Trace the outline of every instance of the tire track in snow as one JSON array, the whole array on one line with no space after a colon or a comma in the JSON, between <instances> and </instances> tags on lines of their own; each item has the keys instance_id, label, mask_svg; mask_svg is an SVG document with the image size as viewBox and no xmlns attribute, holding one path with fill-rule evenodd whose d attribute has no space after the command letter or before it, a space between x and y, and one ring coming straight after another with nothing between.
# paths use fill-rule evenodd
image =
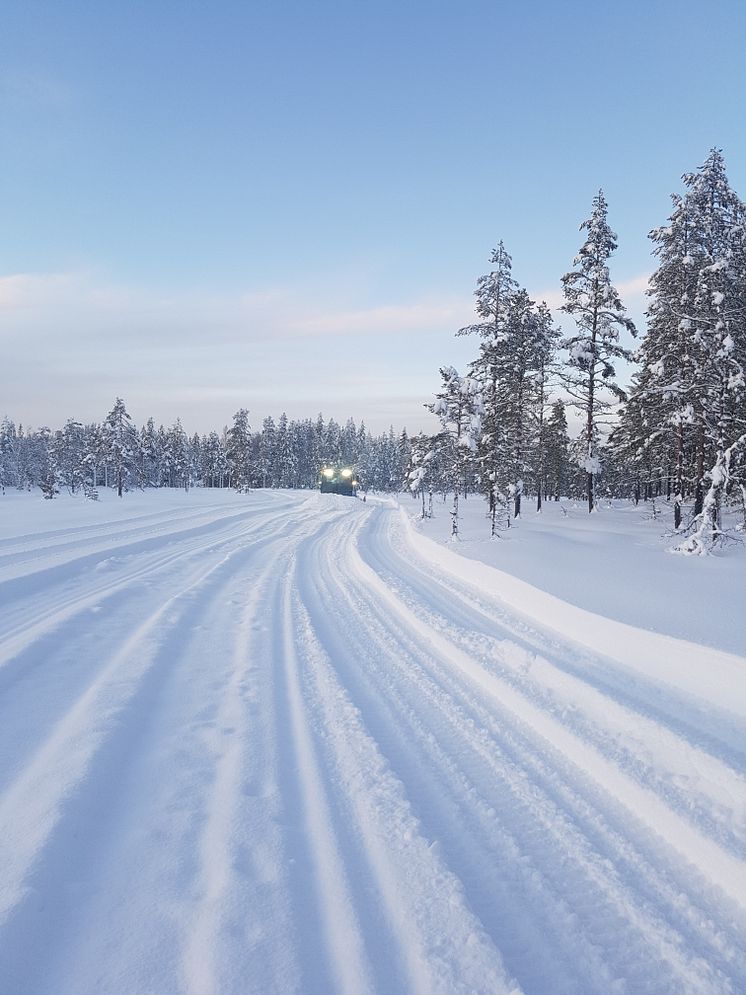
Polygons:
<instances>
[{"instance_id":1,"label":"tire track in snow","mask_svg":"<svg viewBox=\"0 0 746 995\"><path fill-rule=\"evenodd\" d=\"M130 617L150 610L150 602L159 596L157 588L149 586L158 580L158 587L185 583L202 572L204 563L219 563L227 550L237 550L260 539L282 536L315 517L311 509L288 521L284 514L262 516L254 527L234 527L233 532L219 543L211 541L168 554L148 563L96 594L76 594L69 598L64 613L41 609L39 622L21 634L22 650L10 655L17 644L13 639L5 643L6 663L0 669L0 693L7 717L0 727L0 748L4 761L0 769L0 790L8 783L50 724L82 694L97 674L102 656L106 657L113 639L129 637Z\"/></svg>"},{"instance_id":2,"label":"tire track in snow","mask_svg":"<svg viewBox=\"0 0 746 995\"><path fill-rule=\"evenodd\" d=\"M555 654L546 640L527 637L519 630L511 630L502 617L494 618L485 606L475 602L471 594L445 584L443 578L423 574L417 561L406 563L392 551L391 542L381 541L381 518L377 528L360 531L358 546L361 557L426 627L444 634L498 677L565 724L572 724L574 732L645 786L650 787L684 818L696 822L737 858L746 860L746 780L733 758L721 759L721 750L710 753L686 737L676 723L670 724L663 715L655 719L643 705L635 704L626 696L619 702L609 688L581 676L582 672L565 659L567 647L558 646ZM607 670L615 665L609 659Z\"/></svg>"},{"instance_id":3,"label":"tire track in snow","mask_svg":"<svg viewBox=\"0 0 746 995\"><path fill-rule=\"evenodd\" d=\"M462 773L466 744L460 743L453 750L453 760L441 745L440 722L426 722L426 710L431 704L413 670L410 647L372 625L364 606L348 595L349 574L338 575L340 553L349 537L340 533L335 544L336 557L322 557L317 549L306 571L317 580L304 594L313 619L324 619L323 642L334 663L339 678L402 786L421 825L420 834L443 852L447 865L461 881L468 901L502 955L506 965L526 991L577 992L579 981L568 962L569 950L584 964L587 991L612 991L612 980L593 945L576 940L577 927L559 896L546 883L531 862L523 836L534 837L535 831L526 819L511 818L510 825L518 824L517 837L497 821L500 804L490 786L479 792ZM365 629L347 627L344 619L353 617ZM402 691L408 688L411 701L402 699ZM534 952L529 965L526 961L526 951ZM507 874L504 879L500 870L507 861ZM500 799L513 806L516 799Z\"/></svg>"},{"instance_id":4,"label":"tire track in snow","mask_svg":"<svg viewBox=\"0 0 746 995\"><path fill-rule=\"evenodd\" d=\"M388 631L388 640L391 645L391 665L395 670L396 658L396 646L404 654L405 658L415 661L418 656L418 648L411 636L418 631L418 627L412 618L406 617L403 623L397 626L391 624L391 609L397 607L394 600L385 587L379 583L382 589L377 592L372 578L366 575L364 583L356 593L359 599L349 606L349 614L359 618L365 616L366 610L366 604L370 604L372 590L381 598L389 601L385 615L385 619L379 619L383 631L377 633L372 628L368 633L368 642L380 645L386 641ZM344 551L345 543L341 535L338 544L338 554L332 570L336 569L339 576L338 585L330 595L325 609L331 614L334 604L344 603L346 594L351 586L355 576L355 570L339 551ZM687 955L681 951L682 942L673 934L669 936L670 942L670 953L673 963L679 960L680 977L685 980L688 976L691 982L692 970L696 976L698 972L696 966ZM436 716L438 710L432 708L438 699L429 701L431 711L427 712L421 703L419 711L416 702L416 691L415 693L415 702L409 706L410 711L408 715L405 706L400 713L392 720L392 726L395 731L398 725L414 721L424 721L418 714ZM445 668L445 672L450 674L454 669L452 665L454 656L458 661L460 651L450 644L442 644L437 656L445 662L441 665L441 669ZM706 973L695 984L695 990L728 990L727 986L721 989L718 985L727 983L723 981L717 981L715 976L710 975L708 982ZM624 886L618 896L619 908L624 909L625 904L629 905L633 920L641 915L635 907L635 895L625 897L627 882ZM393 690L383 681L369 698L369 705L378 700L385 701L392 696ZM534 737L534 744L529 741L528 748L534 751L539 758L546 749L542 745L542 737ZM407 670L405 677L399 685L399 690L407 691L409 685L415 686L414 674ZM648 919L648 927L654 922L656 911L655 904L647 913L642 914L641 925L637 932L644 928L646 915ZM603 887L605 875L613 879L612 869L606 860L607 868L601 864L600 869L601 873L598 882L599 887ZM450 711L453 693L457 690L457 686L441 695L443 702L442 707ZM573 793L576 786L574 782L581 782L583 778L578 778L577 773L573 774L571 767L569 771L564 772L564 777L570 776L572 780L568 781L568 785L572 785ZM426 671L429 667L429 655L419 650L419 655L422 660L422 665ZM431 647L433 642L429 631L421 636L424 645ZM371 672L365 667L365 676L369 678L369 673L381 669L374 658L371 662ZM457 730L460 720L458 714L450 716L451 725ZM459 753L458 742L453 742L453 752L457 755L463 755L463 743ZM517 761L524 766L530 757L530 752L522 759L519 752ZM713 929L713 942L716 949L718 941L717 929ZM666 931L664 927L662 931L658 930L660 943L664 941ZM539 715L539 729L547 725L543 717ZM561 768L557 770L553 765L552 773L555 777L563 772ZM607 937L612 949L615 948L614 937ZM731 948L725 959L733 959L734 953ZM594 871L592 863L585 873L593 872L598 876L598 872ZM318 572L320 576L324 577L324 571L319 565ZM649 869L655 869L655 851L653 857L653 863ZM572 839L566 839L564 844L571 845ZM365 649L363 645L360 650L365 659ZM607 818L611 810L606 810L603 817ZM591 990L604 990L597 985ZM702 932L708 932L706 923ZM600 795L600 800L603 801L604 791ZM736 949L736 961L740 960ZM611 784L615 784L617 779L613 778ZM621 883L617 882L617 892ZM529 782L529 786L533 789L534 785ZM424 728L421 735L426 735ZM560 878L560 889L563 884ZM599 798L594 802L597 806ZM599 863L599 858L593 858ZM340 567L340 560L344 562ZM638 902L642 896L638 895ZM713 953L712 946L709 953ZM341 610L337 608L337 614ZM494 702L498 704L498 698ZM590 858L594 857L591 852ZM740 971L744 970L741 965ZM341 575L344 569L344 576ZM655 928L652 935L655 935ZM472 688L472 697L474 696Z\"/></svg>"},{"instance_id":5,"label":"tire track in snow","mask_svg":"<svg viewBox=\"0 0 746 995\"><path fill-rule=\"evenodd\" d=\"M105 651L79 672L80 684L34 717L33 749L20 753L7 791L0 795L0 909L0 991L77 995L86 991L189 991L192 995L339 991L510 992L515 976L526 993L687 992L698 995L746 990L744 915L707 877L708 867L686 864L669 836L686 822L687 787L665 794L677 743L703 768L694 816L732 786L731 753L707 755L704 715L699 738L653 708L642 685L636 702L602 678L606 661L589 653L574 667L570 647L515 614L494 610L471 590L393 554L387 523L397 512L340 500L296 505L290 521L254 507L217 537L137 556L101 612L87 618L85 581L68 591L51 584L28 602L29 615L67 603L71 618L36 635L0 702L20 712L47 689L45 679L72 649L75 627L84 617ZM737 798L691 828L728 858L738 852ZM134 627L114 657L106 644L107 618ZM667 817L659 826L637 808L650 795ZM658 733L666 754L657 768L644 766ZM613 744L635 735L622 756Z\"/></svg>"},{"instance_id":6,"label":"tire track in snow","mask_svg":"<svg viewBox=\"0 0 746 995\"><path fill-rule=\"evenodd\" d=\"M423 837L400 783L393 774L339 678L334 647L329 640L327 612L317 612L318 603L311 591L319 575L311 571L322 548L331 545L338 530L333 529L325 543L307 543L300 548L296 575L296 631L304 664L303 699L319 736L331 808L337 813L338 835L356 901L370 959L376 973L376 991L407 991L430 995L463 992L515 993L519 991L507 976L501 958L464 901L461 884L443 864L432 840ZM364 991L361 986L347 990Z\"/></svg>"},{"instance_id":7,"label":"tire track in snow","mask_svg":"<svg viewBox=\"0 0 746 995\"><path fill-rule=\"evenodd\" d=\"M234 747L243 738L224 726L227 715L238 706L229 681L227 691L203 670L193 647L192 619L202 617L206 623L204 639L219 646L223 630L214 629L214 612L232 624L236 611L222 604L228 594L256 581L255 565L261 561L265 573L274 571L276 558L288 541L282 526L249 547L238 547L175 594L144 621L132 639L47 739L21 779L0 800L0 825L7 818L16 835L2 840L2 850L15 858L3 878L7 888L17 884L13 914L3 930L5 956L1 955L0 990L22 990L2 982L25 956L25 967L18 979L40 969L35 952L40 942L48 950L42 962L53 959L55 949L44 934L72 932L68 941L58 941L58 955L68 969L89 965L88 983L80 984L73 969L71 981L64 987L62 968L46 986L34 985L34 992L78 992L100 986L97 973L116 979L115 965L125 958L127 968L133 970L132 937L141 941L136 963L147 962L155 973L164 972L161 990L170 990L178 975L180 926L175 929L150 912L146 895L126 894L140 873L138 853L130 853L130 873L116 888L112 881L133 831L126 829L133 811L141 811L144 821L152 825L153 814L132 771L137 768L151 779L149 755L163 753L163 735L143 736L143 726L157 723L151 709L163 712L162 689L168 681L183 695L187 675L205 684L203 695L190 694L196 708L210 707L220 689L215 722L229 745L226 756L218 750L215 776L210 772L210 749L191 744L185 770L175 758L168 764L184 781L179 790L190 798L188 824L203 810L206 826L213 820L212 843L218 842L215 825L235 831L236 826L211 807L216 798L228 801L228 794L198 790L201 776L226 788L238 762ZM173 861L189 864L189 854L198 849L184 838L174 850L158 851L145 889L157 888L162 877L170 886L159 905L184 905L176 920L183 920L187 936L205 908L200 884L195 885L195 899L186 901L172 889ZM64 902L69 878L91 876L87 888L104 906L98 913L82 910L89 923L77 937L70 923L76 921L77 908L65 917L64 925L46 922L47 911ZM118 904L108 909L109 891L122 898L127 916L133 914L129 906L143 904L145 932L139 917L123 921L119 935L111 939L109 923L122 917ZM201 735L204 722L187 718L189 740ZM44 882L44 905L39 908L33 892L37 878ZM121 781L123 774L131 802L107 785ZM296 522L295 530L303 535L314 522L309 515ZM37 834L23 850L18 839L30 826ZM108 714L98 707L108 687L113 700ZM275 952L275 966L293 958L285 949ZM218 989L245 993L245 982L239 977L232 987ZM125 669L120 681L112 671L119 661ZM167 749L186 749L179 736ZM165 807L182 806L178 793ZM93 825L97 833L89 843L84 840ZM168 789L152 782L156 795ZM232 638L231 624L225 625L226 638ZM124 818L113 820L111 808ZM68 954L77 941L77 956ZM239 961L235 944L232 960ZM28 804L40 798L35 810ZM90 963L96 950L102 955Z\"/></svg>"},{"instance_id":8,"label":"tire track in snow","mask_svg":"<svg viewBox=\"0 0 746 995\"><path fill-rule=\"evenodd\" d=\"M575 716L571 711L564 741L573 743L576 767L582 771L589 766L599 787L597 802L588 796L595 805L602 801L607 788L611 786L615 806L619 799L636 817L627 823L623 815L617 821L621 827L618 840L634 839L634 828L641 812L648 829L644 837L637 833L636 846L647 855L648 869L642 880L646 884L657 882L658 894L651 890L651 896L670 902L667 914L685 931L690 930L687 942L705 956L723 963L725 971L735 971L743 984L746 977L746 964L743 952L744 919L743 910L745 892L742 887L746 865L733 851L722 847L719 839L711 840L687 819L688 812L674 813L669 810L665 799L658 799L655 793L644 789L638 794L624 771L616 772L613 757L605 767L601 757L600 769L608 776L598 777L598 757L595 750L585 751L575 745ZM479 686L489 687L490 680L479 663L473 662L453 644L453 629L446 625L442 634L422 620L429 614L422 604L418 606L417 619L413 626L411 614L381 581L366 572L366 591L378 588L379 594L390 605L396 603L398 612L403 609L408 623L404 630L417 631L431 644L442 643L440 657L449 664L444 673L451 672L450 662L458 662ZM742 818L743 796L742 778L737 772L720 770L720 776L730 780L736 818ZM702 877L704 872L711 881L713 868L719 886L734 904L727 910L726 923L731 915L736 922L722 929L718 924L723 915L723 900ZM520 700L501 679L494 682L492 697L495 703L504 698L508 706ZM547 736L547 723L540 709L533 712L522 709L530 719L529 726ZM692 863L687 867L669 853L678 850L689 854ZM541 740L538 736L533 756L542 756ZM666 877L658 874L658 863L666 867ZM555 735L549 735L549 741L558 746ZM535 783L540 783L539 771L534 772ZM481 721L489 721L489 714L484 714ZM689 905L681 899L688 893ZM659 846L661 835L667 846ZM696 893L699 880L701 894ZM551 773L557 773L556 763Z\"/></svg>"},{"instance_id":9,"label":"tire track in snow","mask_svg":"<svg viewBox=\"0 0 746 995\"><path fill-rule=\"evenodd\" d=\"M0 880L0 926L23 895L28 869L56 824L63 799L84 776L110 725L133 694L150 665L156 644L152 639L158 626L172 626L180 619L166 616L171 608L231 558L227 553L219 563L210 567L176 594L170 596L141 623L108 662L23 769L21 775L6 789L0 802L0 835L5 850L13 854L13 862L6 862ZM120 670L126 671L123 679L117 680ZM23 813L23 820L18 820L18 813Z\"/></svg>"},{"instance_id":10,"label":"tire track in snow","mask_svg":"<svg viewBox=\"0 0 746 995\"><path fill-rule=\"evenodd\" d=\"M27 570L17 571L18 566L26 568L28 564L38 560L53 560L59 562L65 553L72 553L69 559L74 560L84 546L93 552L98 542L122 544L127 540L137 540L157 535L162 536L173 535L192 527L191 523L206 519L213 521L227 518L225 506L205 506L175 515L173 508L163 512L138 518L113 519L93 526L75 527L0 540L0 571L15 570L17 576L23 575Z\"/></svg>"},{"instance_id":11,"label":"tire track in snow","mask_svg":"<svg viewBox=\"0 0 746 995\"><path fill-rule=\"evenodd\" d=\"M181 615L168 614L214 574L226 566L236 554L242 552L243 535L233 537L234 548L221 555L206 569L199 567L189 576L177 592L168 596L138 624L123 644L102 666L93 679L27 761L20 774L5 790L0 800L0 835L5 853L13 854L14 860L0 875L0 925L22 894L24 877L37 852L53 829L63 798L82 777L111 724L137 688L138 683L144 676L158 651L157 630L172 630L189 609L188 603L181 606ZM188 550L194 556L200 550ZM24 813L20 821L17 813Z\"/></svg>"},{"instance_id":12,"label":"tire track in snow","mask_svg":"<svg viewBox=\"0 0 746 995\"><path fill-rule=\"evenodd\" d=\"M186 548L179 548L165 552L157 551L143 563L141 558L134 558L132 568L126 568L113 579L102 583L100 574L85 573L81 581L88 587L71 595L67 594L67 585L60 585L60 593L51 597L45 592L36 591L31 604L19 611L2 612L7 619L0 630L0 681L8 679L7 662L20 654L24 648L38 642L40 638L54 631L59 625L72 619L81 612L93 608L100 608L108 598L132 587L135 582L147 583L147 579L172 566L179 561L219 552L224 547L251 540L252 536L261 534L274 520L285 524L285 528L291 528L284 513L274 511L257 521L241 526L247 516L246 512L224 529L225 535L200 536L187 544ZM98 560L98 552L95 556L98 566L105 565L112 557ZM42 609L38 604L39 595L45 596Z\"/></svg>"},{"instance_id":13,"label":"tire track in snow","mask_svg":"<svg viewBox=\"0 0 746 995\"><path fill-rule=\"evenodd\" d=\"M288 567L288 543L274 544L276 551L253 583L232 635L232 661L228 681L217 708L214 725L232 731L228 747L219 751L214 778L206 805L207 817L197 845L200 867L196 889L197 901L184 945L182 971L184 990L199 995L228 991L261 992L273 989L282 977L284 990L300 990L300 966L290 940L293 934L287 875L280 870L287 862L277 814L281 786L277 771L278 735L287 736L287 728L281 728L272 705L273 687L284 664L284 646L276 647L278 621L273 611L277 606L279 579ZM242 956L230 958L225 949L226 921L249 917L245 904L250 890L263 891L282 892L270 897L271 913L268 917L273 935L268 935L267 923L246 924L251 945L261 949L261 969L247 962L245 975L236 967ZM237 850L245 850L244 863L251 864L253 879L240 888L236 878ZM256 748L253 756L246 756L251 744ZM269 628L263 621L273 619Z\"/></svg>"},{"instance_id":14,"label":"tire track in snow","mask_svg":"<svg viewBox=\"0 0 746 995\"><path fill-rule=\"evenodd\" d=\"M8 578L0 582L0 596L10 617L18 614L24 621L24 601L31 599L34 604L51 590L68 587L72 584L95 581L100 584L102 570L135 561L133 577L138 576L140 570L148 568L137 562L151 555L160 560L169 561L169 546L180 548L182 544L198 549L206 545L206 541L211 535L216 545L235 535L235 528L255 516L255 509L247 508L241 511L204 522L200 525L163 534L156 534L125 544L109 544L93 550L83 548L76 557L61 563L48 563L34 572L17 575L11 572ZM282 514L276 509L267 511L266 520L270 521ZM256 530L262 523L254 521L245 527L250 531Z\"/></svg>"},{"instance_id":15,"label":"tire track in snow","mask_svg":"<svg viewBox=\"0 0 746 995\"><path fill-rule=\"evenodd\" d=\"M298 813L305 827L311 865L309 869L315 894L320 933L326 950L327 966L331 988L341 992L371 992L370 969L363 946L329 805L327 787L307 715L308 707L303 695L295 643L294 622L291 598L295 571L295 555L288 559L285 578L278 590L277 618L275 625L280 627L280 649L283 666L284 690L294 762L296 768L300 807Z\"/></svg>"}]
</instances>

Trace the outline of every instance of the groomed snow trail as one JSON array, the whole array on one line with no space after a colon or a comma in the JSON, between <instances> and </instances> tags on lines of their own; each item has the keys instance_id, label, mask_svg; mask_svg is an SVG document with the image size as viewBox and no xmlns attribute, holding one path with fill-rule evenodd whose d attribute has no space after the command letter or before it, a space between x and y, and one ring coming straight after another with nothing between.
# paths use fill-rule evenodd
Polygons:
<instances>
[{"instance_id":1,"label":"groomed snow trail","mask_svg":"<svg viewBox=\"0 0 746 995\"><path fill-rule=\"evenodd\" d=\"M630 646L613 646L619 630L593 615L587 633L541 615L530 596L497 597L510 581L414 534L396 505L324 496L256 493L241 502L201 501L75 530L52 529L0 540L0 992L69 995L96 993L470 993L737 993L746 991L746 660L631 629Z\"/></svg>"}]
</instances>

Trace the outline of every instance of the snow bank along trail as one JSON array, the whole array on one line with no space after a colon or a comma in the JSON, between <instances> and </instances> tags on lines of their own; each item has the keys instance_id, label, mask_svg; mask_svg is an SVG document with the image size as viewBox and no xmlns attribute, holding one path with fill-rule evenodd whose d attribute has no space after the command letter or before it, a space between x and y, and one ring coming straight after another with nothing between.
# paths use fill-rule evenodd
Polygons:
<instances>
[{"instance_id":1,"label":"snow bank along trail","mask_svg":"<svg viewBox=\"0 0 746 995\"><path fill-rule=\"evenodd\" d=\"M195 496L195 503L74 530L30 529L0 542L0 991L19 993L516 992L536 993L741 992L746 990L746 661L584 614L419 536L394 506L326 496L256 493L239 503Z\"/></svg>"}]
</instances>

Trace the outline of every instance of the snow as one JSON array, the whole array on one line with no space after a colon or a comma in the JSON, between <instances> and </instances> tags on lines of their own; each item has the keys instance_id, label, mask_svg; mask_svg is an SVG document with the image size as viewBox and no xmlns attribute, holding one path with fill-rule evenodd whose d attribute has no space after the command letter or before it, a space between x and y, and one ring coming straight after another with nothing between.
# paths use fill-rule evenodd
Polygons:
<instances>
[{"instance_id":1,"label":"snow","mask_svg":"<svg viewBox=\"0 0 746 995\"><path fill-rule=\"evenodd\" d=\"M657 523L621 506L595 516L550 502L540 517L529 510L505 540L489 541L483 502L466 500L462 543L449 546L449 514L417 523L417 502L285 492L234 493L206 491L103 495L100 502L10 494L0 498L0 991L18 993L483 992L487 993L736 992L746 989L746 673L744 620L736 592L743 589L744 555L689 561L663 555Z\"/></svg>"},{"instance_id":2,"label":"snow","mask_svg":"<svg viewBox=\"0 0 746 995\"><path fill-rule=\"evenodd\" d=\"M709 562L695 563L662 555L681 539L672 533L672 510L659 498L653 503L598 500L598 515L589 515L584 501L544 501L539 515L530 496L523 498L521 518L491 543L484 501L476 496L460 503L460 556L479 560L590 612L637 627L743 655L746 651L746 613L743 609L743 593L746 588L746 547L734 533L734 543ZM449 505L435 499L435 518L415 525L426 536L441 542L450 539ZM416 520L421 506L403 499L402 507Z\"/></svg>"}]
</instances>

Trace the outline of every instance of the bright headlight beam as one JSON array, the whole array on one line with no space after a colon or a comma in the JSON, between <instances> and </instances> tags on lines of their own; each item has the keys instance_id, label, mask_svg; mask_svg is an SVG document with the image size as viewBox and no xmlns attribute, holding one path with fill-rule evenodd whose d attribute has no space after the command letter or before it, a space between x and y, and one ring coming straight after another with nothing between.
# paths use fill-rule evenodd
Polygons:
<instances>
[{"instance_id":1,"label":"bright headlight beam","mask_svg":"<svg viewBox=\"0 0 746 995\"><path fill-rule=\"evenodd\" d=\"M348 468L345 468L341 470L341 474L344 478L348 478L352 476L352 470Z\"/></svg>"}]
</instances>

